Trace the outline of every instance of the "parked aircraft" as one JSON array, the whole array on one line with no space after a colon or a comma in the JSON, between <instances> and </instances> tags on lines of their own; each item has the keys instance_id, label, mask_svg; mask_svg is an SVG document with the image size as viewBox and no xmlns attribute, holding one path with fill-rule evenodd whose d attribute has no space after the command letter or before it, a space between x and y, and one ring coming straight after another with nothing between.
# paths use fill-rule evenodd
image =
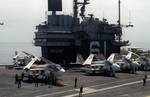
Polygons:
<instances>
[{"instance_id":1,"label":"parked aircraft","mask_svg":"<svg viewBox=\"0 0 150 97\"><path fill-rule=\"evenodd\" d=\"M31 60L33 57L34 59L34 56L24 51L18 52L16 50L15 55L13 58L13 62L14 68L24 69L23 68L24 66L28 64Z\"/></svg>"},{"instance_id":2,"label":"parked aircraft","mask_svg":"<svg viewBox=\"0 0 150 97\"><path fill-rule=\"evenodd\" d=\"M102 73L106 75L113 76L114 76L114 72L116 71L120 71L120 66L117 64L115 64L113 63L115 54L111 54L109 58L106 60L93 61L94 55L95 54L91 54L83 64L84 66L85 64L86 69L85 67L85 71L89 74L95 74Z\"/></svg>"},{"instance_id":3,"label":"parked aircraft","mask_svg":"<svg viewBox=\"0 0 150 97\"><path fill-rule=\"evenodd\" d=\"M129 72L135 74L133 73L137 73L136 72L140 66L139 60L139 56L138 55L134 53L129 51L129 52L125 57L124 59L116 61L115 64L118 64L120 67L121 71L125 72ZM137 58L133 58L133 54L134 56Z\"/></svg>"},{"instance_id":4,"label":"parked aircraft","mask_svg":"<svg viewBox=\"0 0 150 97\"><path fill-rule=\"evenodd\" d=\"M48 75L52 74L57 77L62 75L65 71L60 65L52 62L42 57L36 57L32 58L30 62L22 69L24 69L23 73L25 77L30 77L28 76L33 77L46 76L50 76Z\"/></svg>"},{"instance_id":5,"label":"parked aircraft","mask_svg":"<svg viewBox=\"0 0 150 97\"><path fill-rule=\"evenodd\" d=\"M42 57L37 57L31 54L24 51L20 51L22 52L17 53L19 52L16 52L16 55L13 57L14 63L15 68L19 68L23 69L23 73L24 77L29 77L29 76L33 78L33 77L38 76L36 77L41 76L50 76L48 75L52 74L57 77L57 76L61 76L65 71L60 65L52 62Z\"/></svg>"}]
</instances>

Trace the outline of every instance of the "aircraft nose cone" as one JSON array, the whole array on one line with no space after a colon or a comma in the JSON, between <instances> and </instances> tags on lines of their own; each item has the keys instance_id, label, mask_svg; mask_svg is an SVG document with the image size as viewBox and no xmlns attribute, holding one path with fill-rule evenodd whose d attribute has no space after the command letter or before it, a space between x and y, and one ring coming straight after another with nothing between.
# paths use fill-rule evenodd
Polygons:
<instances>
[{"instance_id":1,"label":"aircraft nose cone","mask_svg":"<svg viewBox=\"0 0 150 97\"><path fill-rule=\"evenodd\" d=\"M113 68L117 71L121 70L120 69L120 66L117 64L113 64Z\"/></svg>"},{"instance_id":2,"label":"aircraft nose cone","mask_svg":"<svg viewBox=\"0 0 150 97\"><path fill-rule=\"evenodd\" d=\"M119 68L121 67L117 64L114 65L118 68Z\"/></svg>"},{"instance_id":3,"label":"aircraft nose cone","mask_svg":"<svg viewBox=\"0 0 150 97\"><path fill-rule=\"evenodd\" d=\"M63 68L59 71L64 72L65 72L65 70Z\"/></svg>"}]
</instances>

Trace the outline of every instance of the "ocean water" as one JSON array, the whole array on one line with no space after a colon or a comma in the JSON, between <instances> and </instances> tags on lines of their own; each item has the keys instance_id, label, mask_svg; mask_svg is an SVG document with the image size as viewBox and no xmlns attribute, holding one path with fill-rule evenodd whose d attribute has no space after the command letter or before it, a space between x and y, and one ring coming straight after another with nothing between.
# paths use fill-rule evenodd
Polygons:
<instances>
[{"instance_id":1,"label":"ocean water","mask_svg":"<svg viewBox=\"0 0 150 97\"><path fill-rule=\"evenodd\" d=\"M25 51L32 54L36 56L41 56L41 51L40 47L36 47L31 43L0 43L0 65L12 65L13 63L13 58L15 55L15 51Z\"/></svg>"}]
</instances>

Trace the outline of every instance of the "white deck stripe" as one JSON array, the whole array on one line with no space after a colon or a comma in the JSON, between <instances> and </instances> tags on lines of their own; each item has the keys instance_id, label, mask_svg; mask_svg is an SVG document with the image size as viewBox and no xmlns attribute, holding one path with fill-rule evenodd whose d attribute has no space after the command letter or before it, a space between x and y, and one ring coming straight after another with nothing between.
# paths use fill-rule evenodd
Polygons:
<instances>
[{"instance_id":1,"label":"white deck stripe","mask_svg":"<svg viewBox=\"0 0 150 97\"><path fill-rule=\"evenodd\" d=\"M133 82L124 84L111 87L100 89L93 92L89 91L87 92L89 93L86 93L86 94L92 93L98 92L111 89L120 87L134 84L143 82L141 81L135 81L137 82ZM54 95L63 93L68 92L76 90L75 89L64 91L52 93L51 94L47 94L35 96L36 97L44 97ZM76 96L80 95L78 94L73 94L73 95L63 96L64 97L74 97L74 95ZM89 88L103 85L102 83L101 85L97 85L91 86ZM124 81L119 81L113 82L111 83L121 82L125 81L123 80ZM149 81L150 81L150 79L146 79ZM150 77L149 75L148 77ZM85 93L83 93L84 95ZM105 82L105 84L106 84L106 83ZM88 87L87 86L87 88L88 88Z\"/></svg>"},{"instance_id":2,"label":"white deck stripe","mask_svg":"<svg viewBox=\"0 0 150 97\"><path fill-rule=\"evenodd\" d=\"M54 95L63 93L68 92L76 90L75 89L66 91L57 92L49 94L42 95L36 96L34 97L44 97Z\"/></svg>"},{"instance_id":3,"label":"white deck stripe","mask_svg":"<svg viewBox=\"0 0 150 97\"><path fill-rule=\"evenodd\" d=\"M117 88L130 85L137 84L143 82L142 79L141 81L137 81L133 82L120 85L118 85L114 86L101 89L100 89L93 91L88 91L83 93L83 96L85 94L96 93L94 92L99 92L103 91ZM65 97L74 97L80 95L76 93L76 94L69 95L67 96L62 96ZM147 81L150 81L150 79L147 79Z\"/></svg>"},{"instance_id":4,"label":"white deck stripe","mask_svg":"<svg viewBox=\"0 0 150 97\"><path fill-rule=\"evenodd\" d=\"M71 90L65 91L57 92L49 94L39 95L34 97L44 97L54 95L56 94L68 92L76 90L77 89L73 89ZM103 84L90 86L88 87L91 88L99 86L107 85L108 83L105 83ZM110 83L109 84L114 83L123 82L128 80L132 80L131 79L128 79L119 81L112 82Z\"/></svg>"}]
</instances>

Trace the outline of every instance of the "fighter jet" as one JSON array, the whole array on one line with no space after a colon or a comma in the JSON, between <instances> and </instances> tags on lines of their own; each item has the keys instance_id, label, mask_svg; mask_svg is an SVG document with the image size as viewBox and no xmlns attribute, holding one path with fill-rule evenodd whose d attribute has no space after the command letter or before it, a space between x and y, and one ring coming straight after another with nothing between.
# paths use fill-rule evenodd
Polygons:
<instances>
[{"instance_id":1,"label":"fighter jet","mask_svg":"<svg viewBox=\"0 0 150 97\"><path fill-rule=\"evenodd\" d=\"M23 74L25 77L29 77L29 76L33 78L35 77L44 76L50 76L48 75L52 74L57 77L61 76L65 71L60 65L52 62L42 57L36 57L32 58L32 60L23 68L24 72L23 70Z\"/></svg>"},{"instance_id":2,"label":"fighter jet","mask_svg":"<svg viewBox=\"0 0 150 97\"><path fill-rule=\"evenodd\" d=\"M139 62L138 58L139 60L139 55L138 55L134 53L129 51L128 53L123 60L116 61L115 64L118 64L120 67L121 71L125 72L129 72L133 74L136 73L136 72L140 66ZM136 58L133 58L134 55Z\"/></svg>"},{"instance_id":3,"label":"fighter jet","mask_svg":"<svg viewBox=\"0 0 150 97\"><path fill-rule=\"evenodd\" d=\"M45 58L41 57L38 57L24 51L18 52L20 53L16 52L15 56L13 58L14 62L14 66L15 68L19 68L23 69L23 73L24 77L29 77L29 76L33 78L36 76L36 77L41 76L49 76L49 74L53 74L55 76L60 76L66 71L58 64L54 63L50 61Z\"/></svg>"},{"instance_id":4,"label":"fighter jet","mask_svg":"<svg viewBox=\"0 0 150 97\"><path fill-rule=\"evenodd\" d=\"M116 71L120 71L120 66L118 64L114 64L114 58L115 54L111 54L109 58L106 60L93 61L94 55L95 54L91 54L83 64L86 68L86 70L85 68L86 73L91 74L97 74L102 73L106 75L113 76L114 76L114 72Z\"/></svg>"},{"instance_id":5,"label":"fighter jet","mask_svg":"<svg viewBox=\"0 0 150 97\"><path fill-rule=\"evenodd\" d=\"M19 51L15 51L15 56L13 58L13 67L19 69L23 69L24 66L28 64L31 60L33 57L34 59L34 56L24 51L18 52Z\"/></svg>"}]
</instances>

